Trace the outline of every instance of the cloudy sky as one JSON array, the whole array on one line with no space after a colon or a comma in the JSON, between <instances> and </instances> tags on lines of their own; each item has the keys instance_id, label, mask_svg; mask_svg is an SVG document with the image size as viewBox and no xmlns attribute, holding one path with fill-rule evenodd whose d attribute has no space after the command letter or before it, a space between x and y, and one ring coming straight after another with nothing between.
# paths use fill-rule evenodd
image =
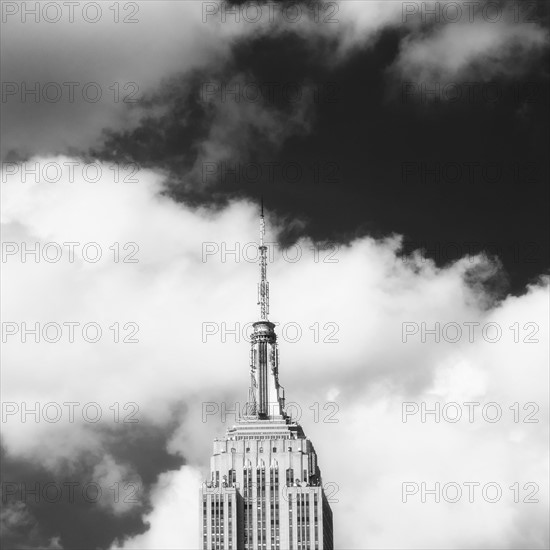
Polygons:
<instances>
[{"instance_id":1,"label":"cloudy sky","mask_svg":"<svg viewBox=\"0 0 550 550\"><path fill-rule=\"evenodd\" d=\"M265 199L270 247L271 319L278 323L281 383L318 455L326 492L331 496L336 549L453 548L548 548L548 328L548 71L549 43L547 2L379 2L372 0L230 4L194 1L45 3L2 2L2 343L1 534L4 548L101 549L198 549L198 490L208 471L212 443L235 419L221 412L245 401L248 381L248 323L257 319L255 250L260 196Z\"/></svg>"}]
</instances>

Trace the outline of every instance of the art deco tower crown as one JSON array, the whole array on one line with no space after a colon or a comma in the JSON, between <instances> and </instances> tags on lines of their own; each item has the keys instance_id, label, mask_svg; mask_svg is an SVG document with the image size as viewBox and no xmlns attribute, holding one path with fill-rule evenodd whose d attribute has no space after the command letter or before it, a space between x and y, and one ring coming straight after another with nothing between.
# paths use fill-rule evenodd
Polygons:
<instances>
[{"instance_id":1,"label":"art deco tower crown","mask_svg":"<svg viewBox=\"0 0 550 550\"><path fill-rule=\"evenodd\" d=\"M258 287L258 304L260 308L260 320L254 323L251 337L249 398L244 413L222 439L215 439L210 466L210 477L200 490L200 523L201 549L207 550L333 550L332 524L332 513L322 487L321 476L314 447L306 437L301 426L285 413L284 390L278 380L279 357L274 323L269 321L269 284L267 280L267 248L264 242L265 223L262 203L259 246L260 280Z\"/></svg>"}]
</instances>

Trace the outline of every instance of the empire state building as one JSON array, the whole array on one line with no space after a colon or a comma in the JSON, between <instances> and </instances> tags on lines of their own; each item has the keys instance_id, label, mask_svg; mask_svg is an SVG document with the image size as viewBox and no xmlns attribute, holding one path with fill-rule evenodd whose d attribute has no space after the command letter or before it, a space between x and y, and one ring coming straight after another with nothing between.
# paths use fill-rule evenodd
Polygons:
<instances>
[{"instance_id":1,"label":"empire state building","mask_svg":"<svg viewBox=\"0 0 550 550\"><path fill-rule=\"evenodd\" d=\"M332 513L323 489L321 475L313 445L306 437L301 426L286 414L284 390L279 383L279 361L275 325L268 320L269 308L269 284L267 280L267 248L264 244L265 225L262 207L260 222L260 282L258 286L258 304L260 308L260 320L254 323L251 337L249 398L243 413L234 426L228 429L225 438L214 441L210 467L210 477L203 485L200 492L200 539L203 550L333 550Z\"/></svg>"}]
</instances>

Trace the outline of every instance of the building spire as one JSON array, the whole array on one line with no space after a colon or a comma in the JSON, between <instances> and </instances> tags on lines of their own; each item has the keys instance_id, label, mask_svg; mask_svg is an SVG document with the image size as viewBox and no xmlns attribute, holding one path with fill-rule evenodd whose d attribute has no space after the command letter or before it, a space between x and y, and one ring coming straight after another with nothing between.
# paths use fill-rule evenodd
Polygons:
<instances>
[{"instance_id":1,"label":"building spire","mask_svg":"<svg viewBox=\"0 0 550 550\"><path fill-rule=\"evenodd\" d=\"M253 332L251 336L250 375L249 399L247 406L247 415L266 420L279 420L287 418L284 411L285 404L284 389L278 382L278 370L279 358L276 334L274 330L275 324L268 320L269 308L269 284L267 280L267 247L264 240L265 236L265 223L262 198L260 213L260 238L259 245L260 281L258 285L258 304L260 308L260 320L253 323Z\"/></svg>"},{"instance_id":2,"label":"building spire","mask_svg":"<svg viewBox=\"0 0 550 550\"><path fill-rule=\"evenodd\" d=\"M260 305L260 319L263 321L267 321L269 312L269 284L267 280L267 247L264 243L265 230L265 226L263 202L263 196L261 202L260 229L260 242L259 246L260 260L260 282L258 285L258 305Z\"/></svg>"}]
</instances>

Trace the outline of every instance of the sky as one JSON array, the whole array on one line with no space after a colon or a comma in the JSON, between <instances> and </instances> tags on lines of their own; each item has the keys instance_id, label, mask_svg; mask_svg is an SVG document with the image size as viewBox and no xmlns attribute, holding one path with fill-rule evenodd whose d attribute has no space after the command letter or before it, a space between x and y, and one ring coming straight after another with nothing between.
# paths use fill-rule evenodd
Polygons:
<instances>
[{"instance_id":1,"label":"sky","mask_svg":"<svg viewBox=\"0 0 550 550\"><path fill-rule=\"evenodd\" d=\"M263 196L270 256L271 312L280 343L280 381L316 451L333 512L336 548L548 548L548 513L548 15L546 3L486 2L390 2L343 0L330 2L222 4L204 1L78 3L72 12L67 5L3 2L1 43L2 85L2 420L1 425L2 537L5 548L198 549L198 490L207 475L212 444L235 421L234 406L247 400L249 325L256 319L258 211Z\"/></svg>"}]
</instances>

